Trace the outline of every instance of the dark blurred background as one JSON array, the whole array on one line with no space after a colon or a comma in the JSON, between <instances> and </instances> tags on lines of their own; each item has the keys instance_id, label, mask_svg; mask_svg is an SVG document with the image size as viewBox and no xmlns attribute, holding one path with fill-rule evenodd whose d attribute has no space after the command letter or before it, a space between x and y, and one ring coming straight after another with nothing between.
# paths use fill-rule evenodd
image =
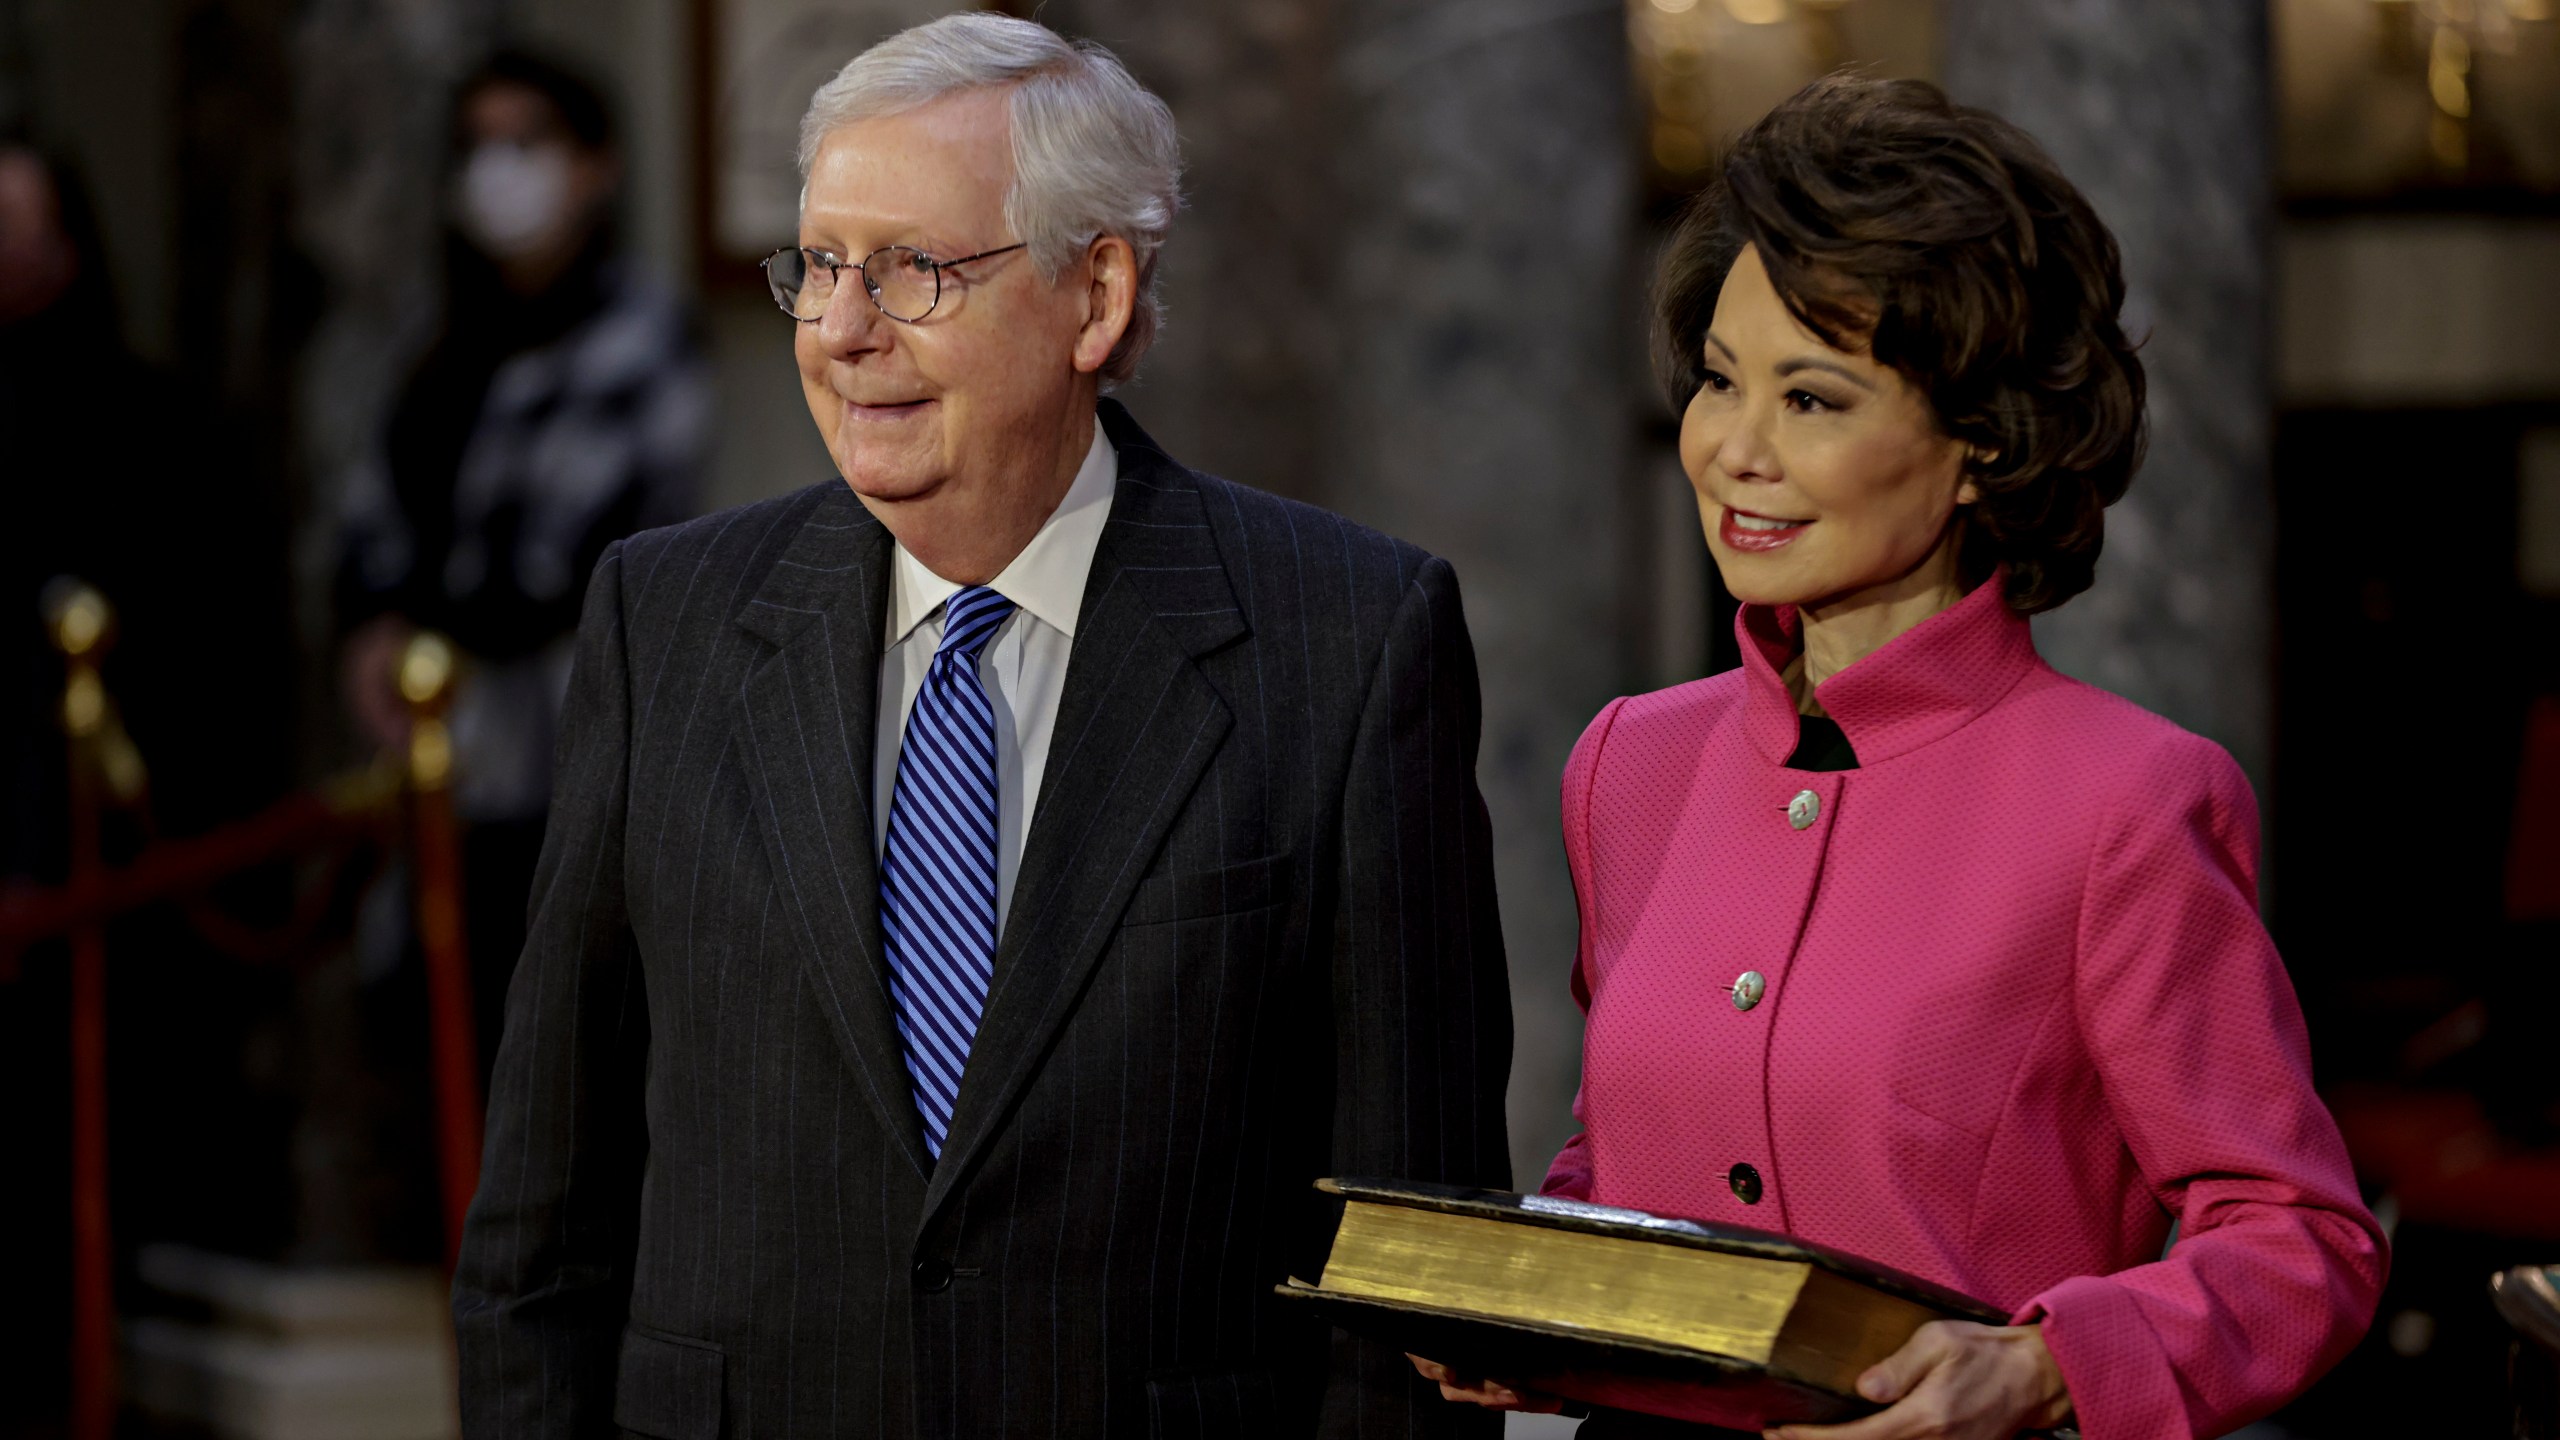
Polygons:
<instances>
[{"instance_id":1,"label":"dark blurred background","mask_svg":"<svg viewBox=\"0 0 2560 1440\"><path fill-rule=\"evenodd\" d=\"M2251 1436L2506 1435L2508 1338L2484 1285L2498 1267L2560 1257L2560 718L2560 23L2551 0L1235 0L1048 0L1038 19L1109 44L1175 108L1191 171L1165 270L1170 325L1127 402L1188 463L1335 508L1450 556L1462 579L1488 692L1484 753L1520 1034L1511 1105L1517 1172L1534 1177L1569 1129L1580 1021L1565 988L1576 920L1555 837L1555 780L1570 743L1603 702L1732 664L1730 628L1642 347L1651 250L1726 138L1804 82L1839 65L1933 79L2035 132L2117 230L2152 379L2154 442L2090 594L2037 626L2055 662L2222 742L2252 775L2266 815L2266 910L2311 1018L2320 1073L2398 1252L2374 1336L2325 1383ZM439 1188L433 842L380 756L421 760L394 673L420 630L454 640L446 809L485 1053L540 829L551 711L585 566L614 534L828 478L756 259L793 234L795 124L812 88L874 38L956 7L922 0L0 0L0 1148L0 1433L436 1438L451 1430L438 1319ZM74 1015L102 1025L106 1238L119 1402L75 1407ZM61 575L88 581L116 612L82 769L67 761ZM54 901L160 856L200 867L138 902L72 925Z\"/></svg>"}]
</instances>

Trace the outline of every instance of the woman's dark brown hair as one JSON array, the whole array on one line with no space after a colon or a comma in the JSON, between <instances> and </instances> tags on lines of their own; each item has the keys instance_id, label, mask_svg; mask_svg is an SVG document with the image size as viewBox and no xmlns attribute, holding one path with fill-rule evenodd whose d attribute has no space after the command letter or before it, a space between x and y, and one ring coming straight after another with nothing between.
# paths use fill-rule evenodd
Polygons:
<instances>
[{"instance_id":1,"label":"woman's dark brown hair","mask_svg":"<svg viewBox=\"0 0 2560 1440\"><path fill-rule=\"evenodd\" d=\"M1969 584L2007 566L2006 603L2023 615L2054 608L2089 587L2102 543L2104 509L2124 495L2145 445L2144 371L2118 320L2125 292L2116 242L2084 198L2026 132L1988 112L1955 105L1931 84L1834 75L1815 82L1772 111L1735 142L1712 185L1687 208L1664 257L1656 293L1658 362L1676 405L1686 405L1703 382L1703 345L1726 274L1746 245L1753 248L1790 313L1836 349L1860 349L1906 376L1927 396L1942 427L1980 456L1967 471L1982 496L1962 517L1960 565Z\"/></svg>"}]
</instances>

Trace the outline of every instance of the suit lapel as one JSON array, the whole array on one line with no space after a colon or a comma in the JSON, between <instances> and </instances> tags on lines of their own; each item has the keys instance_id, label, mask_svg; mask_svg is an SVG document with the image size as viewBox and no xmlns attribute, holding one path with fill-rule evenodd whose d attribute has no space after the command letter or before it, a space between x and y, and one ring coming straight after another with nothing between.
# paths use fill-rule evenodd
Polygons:
<instances>
[{"instance_id":1,"label":"suit lapel","mask_svg":"<svg viewBox=\"0 0 2560 1440\"><path fill-rule=\"evenodd\" d=\"M740 689L740 722L751 761L746 768L768 850L803 945L811 985L837 1041L888 1131L921 1174L929 1168L889 993L880 927L872 802L875 716L891 554L890 536L841 485L810 510L797 536L736 622L777 648L752 669Z\"/></svg>"},{"instance_id":2,"label":"suit lapel","mask_svg":"<svg viewBox=\"0 0 2560 1440\"><path fill-rule=\"evenodd\" d=\"M1115 403L1104 402L1103 420L1120 458L1120 479L1088 581L1039 801L1022 856L990 993L943 1150L924 1201L925 1223L971 1168L1045 1058L1115 932L1119 916L1233 721L1224 703L1193 661L1245 634L1245 625L1207 520L1195 477L1163 455Z\"/></svg>"}]
</instances>

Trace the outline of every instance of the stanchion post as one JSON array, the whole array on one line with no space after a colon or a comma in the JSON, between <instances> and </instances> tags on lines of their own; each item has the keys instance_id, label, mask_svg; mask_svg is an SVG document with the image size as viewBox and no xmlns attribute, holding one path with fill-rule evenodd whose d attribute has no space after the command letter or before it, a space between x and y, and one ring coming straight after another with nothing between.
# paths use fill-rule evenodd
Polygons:
<instances>
[{"instance_id":1,"label":"stanchion post","mask_svg":"<svg viewBox=\"0 0 2560 1440\"><path fill-rule=\"evenodd\" d=\"M110 1440L114 1429L118 1390L107 1152L106 999L103 919L91 918L70 931L69 1016L72 1214L71 1440ZM75 582L55 582L44 595L50 639L65 661L66 677L59 717L66 739L69 816L69 888L85 900L103 885L101 749L113 717L98 665L113 638L113 610L97 590Z\"/></svg>"},{"instance_id":2,"label":"stanchion post","mask_svg":"<svg viewBox=\"0 0 2560 1440\"><path fill-rule=\"evenodd\" d=\"M407 762L412 808L414 907L428 980L430 1049L448 1266L458 1253L464 1219L477 1185L483 1127L458 831L451 802L452 744L445 718L455 678L455 654L442 637L422 632L410 642L399 663L398 686L413 715Z\"/></svg>"}]
</instances>

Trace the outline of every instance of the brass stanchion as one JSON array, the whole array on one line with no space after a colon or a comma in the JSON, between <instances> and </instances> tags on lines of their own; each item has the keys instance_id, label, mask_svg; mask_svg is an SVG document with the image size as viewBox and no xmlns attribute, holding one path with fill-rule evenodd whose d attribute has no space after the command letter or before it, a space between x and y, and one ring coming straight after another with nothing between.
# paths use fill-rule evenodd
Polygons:
<instances>
[{"instance_id":1,"label":"brass stanchion","mask_svg":"<svg viewBox=\"0 0 2560 1440\"><path fill-rule=\"evenodd\" d=\"M457 661L450 645L439 636L423 632L411 640L401 659L397 683L413 715L407 766L411 790L416 922L426 964L432 1072L448 1266L458 1253L464 1219L477 1186L482 1129L471 978L464 920L459 836L451 805L452 744L444 715L450 703Z\"/></svg>"},{"instance_id":2,"label":"brass stanchion","mask_svg":"<svg viewBox=\"0 0 2560 1440\"><path fill-rule=\"evenodd\" d=\"M76 1440L111 1440L118 1392L107 1154L106 1009L104 919L95 915L69 930L72 1218L71 1436ZM57 580L46 588L44 603L49 634L67 669L59 719L67 741L69 809L69 892L86 900L103 886L102 787L129 797L141 788L140 763L114 714L98 666L113 638L114 612L99 591L75 581Z\"/></svg>"}]
</instances>

